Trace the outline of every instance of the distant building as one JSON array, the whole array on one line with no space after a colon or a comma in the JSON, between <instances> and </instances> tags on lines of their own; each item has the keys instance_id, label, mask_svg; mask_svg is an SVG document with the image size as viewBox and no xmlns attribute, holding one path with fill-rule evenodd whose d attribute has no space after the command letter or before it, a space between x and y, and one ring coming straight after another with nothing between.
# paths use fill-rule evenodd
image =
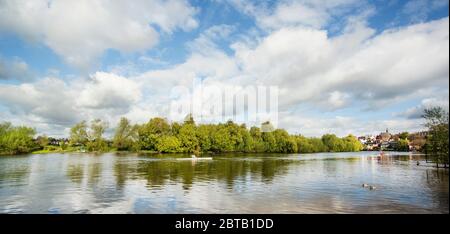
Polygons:
<instances>
[{"instance_id":1,"label":"distant building","mask_svg":"<svg viewBox=\"0 0 450 234\"><path fill-rule=\"evenodd\" d=\"M376 150L380 147L379 146L376 140L376 137L371 135L365 135L367 136L362 136L358 137L358 139L363 145L365 150L369 151Z\"/></svg>"},{"instance_id":2,"label":"distant building","mask_svg":"<svg viewBox=\"0 0 450 234\"><path fill-rule=\"evenodd\" d=\"M386 129L386 132L380 133L379 137L380 136L379 140L380 139L382 143L385 142L389 142L391 139L392 135L390 134L388 129Z\"/></svg>"}]
</instances>

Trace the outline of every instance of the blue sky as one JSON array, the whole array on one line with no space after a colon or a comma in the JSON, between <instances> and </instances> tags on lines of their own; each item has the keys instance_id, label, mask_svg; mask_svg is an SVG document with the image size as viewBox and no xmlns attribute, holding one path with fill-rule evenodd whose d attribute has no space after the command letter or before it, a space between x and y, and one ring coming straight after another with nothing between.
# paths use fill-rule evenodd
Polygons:
<instances>
[{"instance_id":1,"label":"blue sky","mask_svg":"<svg viewBox=\"0 0 450 234\"><path fill-rule=\"evenodd\" d=\"M183 103L188 100L172 99L168 95L175 86L189 86L194 78L202 78L207 83L222 87L255 85L276 86L280 89L278 127L310 136L333 132L339 135L376 133L390 127L391 131L417 131L423 129L419 114L425 107L438 105L448 109L448 45L448 0L374 1L338 0L323 1L297 0L266 1L220 0L166 1L160 0L134 1L133 5L121 0L108 3L104 1L20 1L0 0L0 121L35 126L39 133L58 136L66 135L70 126L78 121L99 118L106 119L113 128L119 117L124 116L141 123L155 116L169 116L168 109L172 102Z\"/></svg>"}]
</instances>

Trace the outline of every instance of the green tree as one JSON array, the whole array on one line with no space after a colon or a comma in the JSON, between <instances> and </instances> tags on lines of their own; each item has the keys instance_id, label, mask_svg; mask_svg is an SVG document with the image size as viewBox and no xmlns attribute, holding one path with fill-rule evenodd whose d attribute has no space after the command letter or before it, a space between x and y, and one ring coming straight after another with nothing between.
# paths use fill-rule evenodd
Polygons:
<instances>
[{"instance_id":1,"label":"green tree","mask_svg":"<svg viewBox=\"0 0 450 234\"><path fill-rule=\"evenodd\" d=\"M196 126L194 124L186 123L187 124L183 124L179 131L178 139L181 141L181 145L184 152L197 153L200 151L200 146L199 142L197 138L196 130Z\"/></svg>"},{"instance_id":2,"label":"green tree","mask_svg":"<svg viewBox=\"0 0 450 234\"><path fill-rule=\"evenodd\" d=\"M197 127L196 135L199 142L201 151L206 152L211 151L212 146L211 137L211 131L212 133L215 129L214 130L214 125L201 125Z\"/></svg>"},{"instance_id":3,"label":"green tree","mask_svg":"<svg viewBox=\"0 0 450 234\"><path fill-rule=\"evenodd\" d=\"M362 143L354 136L350 134L351 135L349 135L343 139L345 144L344 151L350 152L354 152L361 151L364 147Z\"/></svg>"},{"instance_id":4,"label":"green tree","mask_svg":"<svg viewBox=\"0 0 450 234\"><path fill-rule=\"evenodd\" d=\"M234 150L234 143L226 126L222 124L219 124L216 128L216 130L211 133L211 138L212 148L211 146L212 151L219 152L230 152Z\"/></svg>"},{"instance_id":5,"label":"green tree","mask_svg":"<svg viewBox=\"0 0 450 234\"><path fill-rule=\"evenodd\" d=\"M42 148L46 147L49 143L49 139L45 134L43 135L36 138L38 139L36 139L40 147Z\"/></svg>"},{"instance_id":6,"label":"green tree","mask_svg":"<svg viewBox=\"0 0 450 234\"><path fill-rule=\"evenodd\" d=\"M277 150L277 143L275 138L272 132L262 132L262 139L264 143L264 151L267 152L276 152Z\"/></svg>"},{"instance_id":7,"label":"green tree","mask_svg":"<svg viewBox=\"0 0 450 234\"><path fill-rule=\"evenodd\" d=\"M227 151L241 151L245 148L244 143L245 145L244 140L242 134L242 132L243 128L237 124L230 120L225 124L225 127L229 133L229 135L231 143L230 150ZM244 128L245 130L245 125Z\"/></svg>"},{"instance_id":8,"label":"green tree","mask_svg":"<svg viewBox=\"0 0 450 234\"><path fill-rule=\"evenodd\" d=\"M407 132L403 132L399 134L398 135L399 139L403 139L404 140L408 139L409 135L409 133Z\"/></svg>"},{"instance_id":9,"label":"green tree","mask_svg":"<svg viewBox=\"0 0 450 234\"><path fill-rule=\"evenodd\" d=\"M297 146L297 152L302 153L311 153L316 152L313 145L311 144L310 140L303 136L299 135L300 136L296 136L295 138Z\"/></svg>"},{"instance_id":10,"label":"green tree","mask_svg":"<svg viewBox=\"0 0 450 234\"><path fill-rule=\"evenodd\" d=\"M108 127L108 123L105 122L99 119L96 119L91 122L90 131L88 135L89 137L89 141L86 146L88 151L105 151L109 148L103 136L104 133Z\"/></svg>"},{"instance_id":11,"label":"green tree","mask_svg":"<svg viewBox=\"0 0 450 234\"><path fill-rule=\"evenodd\" d=\"M67 145L65 141L63 140L62 139L59 143L59 145L61 149L62 150L66 150L68 146Z\"/></svg>"},{"instance_id":12,"label":"green tree","mask_svg":"<svg viewBox=\"0 0 450 234\"><path fill-rule=\"evenodd\" d=\"M139 141L138 140L138 125L132 125L130 121L126 118L122 117L119 122L117 127L115 131L115 134L113 140L113 147L117 148L117 150L138 150L133 146L136 146L135 142Z\"/></svg>"},{"instance_id":13,"label":"green tree","mask_svg":"<svg viewBox=\"0 0 450 234\"><path fill-rule=\"evenodd\" d=\"M18 154L30 152L37 147L33 140L33 136L35 135L35 130L31 128L22 126L16 127L13 126L9 123L0 124L0 154Z\"/></svg>"},{"instance_id":14,"label":"green tree","mask_svg":"<svg viewBox=\"0 0 450 234\"><path fill-rule=\"evenodd\" d=\"M427 153L431 154L435 160L438 168L439 164L443 164L447 167L449 160L449 113L441 107L433 107L424 110L423 118L427 121L425 125L428 129L428 134L427 138L426 149Z\"/></svg>"},{"instance_id":15,"label":"green tree","mask_svg":"<svg viewBox=\"0 0 450 234\"><path fill-rule=\"evenodd\" d=\"M88 142L88 138L87 125L86 121L81 121L83 122L78 123L71 128L70 133L70 141L71 145L79 145L83 146Z\"/></svg>"},{"instance_id":16,"label":"green tree","mask_svg":"<svg viewBox=\"0 0 450 234\"><path fill-rule=\"evenodd\" d=\"M406 139L399 139L397 142L397 143L394 148L394 150L398 151L402 151L405 152L409 151L409 141Z\"/></svg>"},{"instance_id":17,"label":"green tree","mask_svg":"<svg viewBox=\"0 0 450 234\"><path fill-rule=\"evenodd\" d=\"M245 126L241 126L241 131L240 136L241 134L243 142L239 145L238 146L238 151L245 152L250 152L254 151L255 145L254 139L252 137L250 133L246 128Z\"/></svg>"},{"instance_id":18,"label":"green tree","mask_svg":"<svg viewBox=\"0 0 450 234\"><path fill-rule=\"evenodd\" d=\"M253 151L258 152L264 152L265 148L265 145L262 138L262 134L260 128L256 127L251 127L249 132L253 142Z\"/></svg>"},{"instance_id":19,"label":"green tree","mask_svg":"<svg viewBox=\"0 0 450 234\"><path fill-rule=\"evenodd\" d=\"M149 122L138 128L139 142L142 149L151 150L156 150L156 143L158 138L163 136L164 135L169 135L171 131L170 125L168 123L165 119L156 117L158 118L153 118L149 120Z\"/></svg>"},{"instance_id":20,"label":"green tree","mask_svg":"<svg viewBox=\"0 0 450 234\"><path fill-rule=\"evenodd\" d=\"M296 141L292 138L291 137L286 130L278 129L274 131L273 130L272 134L275 140L275 147L271 150L272 152L285 153L290 153L297 152L297 145Z\"/></svg>"},{"instance_id":21,"label":"green tree","mask_svg":"<svg viewBox=\"0 0 450 234\"><path fill-rule=\"evenodd\" d=\"M336 136L337 135L331 134L326 134L322 136L322 140L325 146L327 146L328 150L331 152L340 152L345 151L345 142L341 139Z\"/></svg>"},{"instance_id":22,"label":"green tree","mask_svg":"<svg viewBox=\"0 0 450 234\"><path fill-rule=\"evenodd\" d=\"M173 153L180 152L181 150L181 143L179 139L177 137L173 136L163 136L157 140L156 147L157 151L163 153Z\"/></svg>"},{"instance_id":23,"label":"green tree","mask_svg":"<svg viewBox=\"0 0 450 234\"><path fill-rule=\"evenodd\" d=\"M312 152L326 152L330 151L326 145L323 142L321 138L312 138L308 139L313 148L314 151Z\"/></svg>"}]
</instances>

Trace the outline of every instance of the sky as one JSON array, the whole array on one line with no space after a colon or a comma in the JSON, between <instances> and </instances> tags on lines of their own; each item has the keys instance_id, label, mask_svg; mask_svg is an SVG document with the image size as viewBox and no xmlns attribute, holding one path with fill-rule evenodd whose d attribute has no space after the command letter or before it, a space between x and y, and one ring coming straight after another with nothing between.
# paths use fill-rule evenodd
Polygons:
<instances>
[{"instance_id":1,"label":"sky","mask_svg":"<svg viewBox=\"0 0 450 234\"><path fill-rule=\"evenodd\" d=\"M449 107L449 0L369 0L277 0L246 1L242 0L114 0L0 0L0 122L7 121L17 125L33 126L41 134L58 137L68 136L70 127L79 121L99 118L107 121L112 129L121 117L126 117L136 123L144 123L154 116L168 117L171 104L187 102L185 95L173 95L173 87L191 87L194 79L223 88L222 92L229 92L229 87L265 86L278 88L278 106L277 127L287 129L290 133L311 136L334 133L340 136L376 134L388 128L392 132L424 130L421 114L424 108L435 106Z\"/></svg>"}]
</instances>

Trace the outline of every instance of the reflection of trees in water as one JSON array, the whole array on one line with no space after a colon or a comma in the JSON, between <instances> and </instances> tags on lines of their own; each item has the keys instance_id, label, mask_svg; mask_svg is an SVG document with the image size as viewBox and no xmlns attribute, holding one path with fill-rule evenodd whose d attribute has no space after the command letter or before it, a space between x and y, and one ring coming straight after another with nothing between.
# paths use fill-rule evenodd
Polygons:
<instances>
[{"instance_id":1,"label":"reflection of trees in water","mask_svg":"<svg viewBox=\"0 0 450 234\"><path fill-rule=\"evenodd\" d=\"M329 158L317 160L311 160L310 163L320 163L323 169L323 170L327 176L336 176L337 174L342 172L342 166L345 166L345 169L347 173L353 172L354 168L350 165L358 164L359 163L361 159L357 157L351 157L349 158Z\"/></svg>"},{"instance_id":2,"label":"reflection of trees in water","mask_svg":"<svg viewBox=\"0 0 450 234\"><path fill-rule=\"evenodd\" d=\"M448 188L449 177L449 173L448 170L444 169L445 170L435 169L427 169L426 172L426 180L427 184L429 184L433 186L437 184L447 185Z\"/></svg>"},{"instance_id":3,"label":"reflection of trees in water","mask_svg":"<svg viewBox=\"0 0 450 234\"><path fill-rule=\"evenodd\" d=\"M67 176L71 179L72 182L76 183L81 184L82 181L84 176L84 165L82 164L69 164L67 167L67 173L66 171Z\"/></svg>"},{"instance_id":4,"label":"reflection of trees in water","mask_svg":"<svg viewBox=\"0 0 450 234\"><path fill-rule=\"evenodd\" d=\"M76 162L69 162L69 164L67 167L66 175L70 178L72 182L81 184L83 180L85 175L85 169L87 173L87 179L89 184L94 184L98 183L101 178L102 167L102 163L100 162L93 162L89 161L85 162L78 162L74 161Z\"/></svg>"},{"instance_id":5,"label":"reflection of trees in water","mask_svg":"<svg viewBox=\"0 0 450 234\"><path fill-rule=\"evenodd\" d=\"M246 179L249 174L252 177L258 177L265 182L270 182L278 175L285 174L288 170L288 166L297 161L270 158L258 160L250 160L240 159L236 160L232 158L228 159L219 159L212 161L205 161L199 162L167 160L155 161L138 161L136 167L125 163L116 162L114 167L117 184L122 187L127 180L132 179L136 177L147 180L148 186L154 187L158 187L170 182L181 182L184 189L189 189L195 181L205 181L214 180L225 181L227 185L232 187L237 178Z\"/></svg>"},{"instance_id":6,"label":"reflection of trees in water","mask_svg":"<svg viewBox=\"0 0 450 234\"><path fill-rule=\"evenodd\" d=\"M87 191L92 197L94 203L103 203L120 201L125 195L118 185L121 177L117 175L117 164L110 164L105 161L112 159L110 158L102 158L97 155L87 155L80 158L74 158L73 161L69 161L66 171L66 175L73 183L77 183L81 187L82 191ZM116 172L116 176L110 177L107 175L110 173L103 174L102 172L106 171L107 172L113 170Z\"/></svg>"},{"instance_id":7,"label":"reflection of trees in water","mask_svg":"<svg viewBox=\"0 0 450 234\"><path fill-rule=\"evenodd\" d=\"M124 188L122 187L126 184L125 183L129 178L128 170L129 171L131 171L131 167L130 164L126 163L122 163L117 161L116 162L114 165L114 174L116 178L116 185L120 188Z\"/></svg>"},{"instance_id":8,"label":"reflection of trees in water","mask_svg":"<svg viewBox=\"0 0 450 234\"><path fill-rule=\"evenodd\" d=\"M1 162L0 163L0 182L5 181L9 181L22 182L26 179L27 179L30 173L30 163L27 156L11 156L13 157L5 156L1 156L3 157Z\"/></svg>"},{"instance_id":9,"label":"reflection of trees in water","mask_svg":"<svg viewBox=\"0 0 450 234\"><path fill-rule=\"evenodd\" d=\"M91 163L93 164L89 164L88 169L88 182L91 184L95 184L99 182L100 177L102 169L102 164L100 163Z\"/></svg>"},{"instance_id":10,"label":"reflection of trees in water","mask_svg":"<svg viewBox=\"0 0 450 234\"><path fill-rule=\"evenodd\" d=\"M21 182L27 178L29 174L30 170L28 165L24 165L16 166L12 165L11 167L6 168L2 167L0 170L0 181L10 181Z\"/></svg>"},{"instance_id":11,"label":"reflection of trees in water","mask_svg":"<svg viewBox=\"0 0 450 234\"><path fill-rule=\"evenodd\" d=\"M449 171L445 169L427 169L425 172L425 177L426 183L422 183L429 188L427 189L433 192L429 193L432 197L432 200L436 203L435 206L439 208L447 208L446 213L448 213L448 209L449 205L448 202L449 180Z\"/></svg>"}]
</instances>

